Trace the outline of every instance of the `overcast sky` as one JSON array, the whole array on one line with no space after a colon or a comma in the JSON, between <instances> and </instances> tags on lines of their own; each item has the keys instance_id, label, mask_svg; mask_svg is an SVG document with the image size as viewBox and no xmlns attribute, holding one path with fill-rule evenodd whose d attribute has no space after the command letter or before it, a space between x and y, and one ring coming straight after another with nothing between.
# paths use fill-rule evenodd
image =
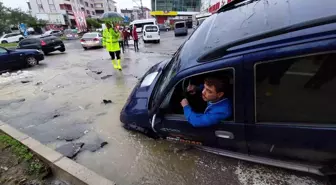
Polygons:
<instances>
[{"instance_id":1,"label":"overcast sky","mask_svg":"<svg viewBox=\"0 0 336 185\"><path fill-rule=\"evenodd\" d=\"M29 9L28 8L26 1L28 0L0 0L0 2L3 2L5 6L15 8L20 8L25 11ZM117 5L118 11L121 9L129 8L130 10L133 6L137 6L140 5L140 0L113 0L117 2ZM143 0L143 6L145 6L151 9L151 8L150 4L151 0Z\"/></svg>"}]
</instances>

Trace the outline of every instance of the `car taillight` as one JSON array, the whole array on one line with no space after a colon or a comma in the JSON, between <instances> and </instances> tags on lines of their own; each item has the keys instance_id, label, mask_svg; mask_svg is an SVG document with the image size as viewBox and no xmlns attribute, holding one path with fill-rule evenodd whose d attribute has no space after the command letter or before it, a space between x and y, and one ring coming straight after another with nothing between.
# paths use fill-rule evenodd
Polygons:
<instances>
[{"instance_id":1,"label":"car taillight","mask_svg":"<svg viewBox=\"0 0 336 185\"><path fill-rule=\"evenodd\" d=\"M80 42L85 42L85 40L83 39L81 39Z\"/></svg>"},{"instance_id":2,"label":"car taillight","mask_svg":"<svg viewBox=\"0 0 336 185\"><path fill-rule=\"evenodd\" d=\"M46 42L42 40L41 41L41 45L44 46L46 45Z\"/></svg>"},{"instance_id":3,"label":"car taillight","mask_svg":"<svg viewBox=\"0 0 336 185\"><path fill-rule=\"evenodd\" d=\"M144 36L146 36L146 32L144 32Z\"/></svg>"},{"instance_id":4,"label":"car taillight","mask_svg":"<svg viewBox=\"0 0 336 185\"><path fill-rule=\"evenodd\" d=\"M99 41L99 39L98 38L94 38L93 41Z\"/></svg>"}]
</instances>

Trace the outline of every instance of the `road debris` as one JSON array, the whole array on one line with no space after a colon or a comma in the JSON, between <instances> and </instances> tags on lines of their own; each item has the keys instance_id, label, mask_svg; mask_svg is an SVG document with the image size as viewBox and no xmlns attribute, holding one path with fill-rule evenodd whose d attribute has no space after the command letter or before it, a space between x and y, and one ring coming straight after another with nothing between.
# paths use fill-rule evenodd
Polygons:
<instances>
[{"instance_id":1,"label":"road debris","mask_svg":"<svg viewBox=\"0 0 336 185\"><path fill-rule=\"evenodd\" d=\"M60 114L56 114L52 117L55 118L56 118L60 116Z\"/></svg>"},{"instance_id":2,"label":"road debris","mask_svg":"<svg viewBox=\"0 0 336 185\"><path fill-rule=\"evenodd\" d=\"M107 112L104 112L96 114L96 116L102 116L107 114Z\"/></svg>"},{"instance_id":3,"label":"road debris","mask_svg":"<svg viewBox=\"0 0 336 185\"><path fill-rule=\"evenodd\" d=\"M104 75L106 76L102 76L101 79L103 79L103 80L113 76L114 75Z\"/></svg>"},{"instance_id":4,"label":"road debris","mask_svg":"<svg viewBox=\"0 0 336 185\"><path fill-rule=\"evenodd\" d=\"M57 151L71 159L75 157L76 157L76 156L79 152L83 146L85 144L83 143L70 143L63 145L57 148L56 147L56 151Z\"/></svg>"},{"instance_id":5,"label":"road debris","mask_svg":"<svg viewBox=\"0 0 336 185\"><path fill-rule=\"evenodd\" d=\"M23 83L23 84L31 82L30 80L22 80L21 83Z\"/></svg>"},{"instance_id":6,"label":"road debris","mask_svg":"<svg viewBox=\"0 0 336 185\"><path fill-rule=\"evenodd\" d=\"M5 166L1 166L0 169L4 170L5 171L9 170L7 169L9 168Z\"/></svg>"},{"instance_id":7,"label":"road debris","mask_svg":"<svg viewBox=\"0 0 336 185\"><path fill-rule=\"evenodd\" d=\"M18 103L23 102L26 100L23 98L19 99L7 100L0 100L0 106L5 106L9 105L13 103Z\"/></svg>"},{"instance_id":8,"label":"road debris","mask_svg":"<svg viewBox=\"0 0 336 185\"><path fill-rule=\"evenodd\" d=\"M98 75L102 73L102 71L91 71L94 73L98 74Z\"/></svg>"},{"instance_id":9,"label":"road debris","mask_svg":"<svg viewBox=\"0 0 336 185\"><path fill-rule=\"evenodd\" d=\"M106 104L104 105L109 104L113 102L110 100L105 100L104 98L103 103Z\"/></svg>"}]
</instances>

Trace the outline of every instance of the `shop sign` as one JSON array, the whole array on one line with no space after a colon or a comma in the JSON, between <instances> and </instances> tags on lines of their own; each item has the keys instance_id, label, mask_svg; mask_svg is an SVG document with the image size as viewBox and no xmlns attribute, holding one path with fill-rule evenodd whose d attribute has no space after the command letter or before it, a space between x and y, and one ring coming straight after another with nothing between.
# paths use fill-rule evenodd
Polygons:
<instances>
[{"instance_id":1,"label":"shop sign","mask_svg":"<svg viewBox=\"0 0 336 185\"><path fill-rule=\"evenodd\" d=\"M218 2L213 5L209 7L208 11L209 13L213 13L217 11L220 7L220 4L222 3Z\"/></svg>"},{"instance_id":2,"label":"shop sign","mask_svg":"<svg viewBox=\"0 0 336 185\"><path fill-rule=\"evenodd\" d=\"M152 11L151 10L150 15L155 16L177 16L177 12L175 11Z\"/></svg>"},{"instance_id":3,"label":"shop sign","mask_svg":"<svg viewBox=\"0 0 336 185\"><path fill-rule=\"evenodd\" d=\"M233 1L234 0L223 0L221 1L220 1L214 4L208 8L208 12L210 13L214 13L218 10L223 6Z\"/></svg>"}]
</instances>

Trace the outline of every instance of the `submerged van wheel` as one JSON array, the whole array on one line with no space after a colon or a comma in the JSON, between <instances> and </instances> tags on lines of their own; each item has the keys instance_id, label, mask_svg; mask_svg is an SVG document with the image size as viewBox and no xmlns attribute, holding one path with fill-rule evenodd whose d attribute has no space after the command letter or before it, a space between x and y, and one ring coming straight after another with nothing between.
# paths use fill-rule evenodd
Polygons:
<instances>
[{"instance_id":1,"label":"submerged van wheel","mask_svg":"<svg viewBox=\"0 0 336 185\"><path fill-rule=\"evenodd\" d=\"M158 139L160 138L153 130L141 127L135 126L136 125L123 124L123 127L128 130L135 131L139 132L149 137L154 139Z\"/></svg>"}]
</instances>

